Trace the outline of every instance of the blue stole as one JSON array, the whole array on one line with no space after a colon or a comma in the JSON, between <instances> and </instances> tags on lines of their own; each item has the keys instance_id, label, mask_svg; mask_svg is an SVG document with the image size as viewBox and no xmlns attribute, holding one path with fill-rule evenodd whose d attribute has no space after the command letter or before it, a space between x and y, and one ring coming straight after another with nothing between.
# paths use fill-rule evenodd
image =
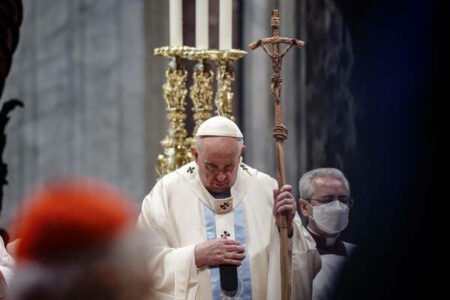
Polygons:
<instances>
[{"instance_id":1,"label":"blue stole","mask_svg":"<svg viewBox=\"0 0 450 300\"><path fill-rule=\"evenodd\" d=\"M212 299L245 299L252 300L252 291L250 274L249 257L247 254L246 257L242 260L242 264L237 268L238 278L238 286L236 294L234 297L230 297L223 294L221 289L219 267L217 266L210 266L211 280L212 292L213 296ZM243 209L241 203L239 203L233 210L235 239L243 246L247 249L246 229L244 220L245 220ZM215 212L204 204L204 213L206 225L207 237L208 240L214 240L218 238L216 235L215 218Z\"/></svg>"}]
</instances>

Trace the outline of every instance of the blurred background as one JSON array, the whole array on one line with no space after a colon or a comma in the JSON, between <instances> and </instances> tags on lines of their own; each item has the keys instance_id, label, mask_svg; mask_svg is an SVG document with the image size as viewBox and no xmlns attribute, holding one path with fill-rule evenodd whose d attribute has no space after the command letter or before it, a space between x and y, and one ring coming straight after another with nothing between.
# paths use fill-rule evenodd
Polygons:
<instances>
[{"instance_id":1,"label":"blurred background","mask_svg":"<svg viewBox=\"0 0 450 300\"><path fill-rule=\"evenodd\" d=\"M302 0L288 1L233 0L233 48L247 51L247 55L232 64L235 71L233 113L244 134L247 151L244 158L245 162L275 177L275 145L272 133L274 108L270 89L271 61L262 49L250 50L248 44L261 38L271 36L270 17L273 9L280 9L280 35L305 41L305 49L292 48L283 59L282 107L289 138L285 142L286 182L293 185L298 198L298 180L304 171L325 165L339 168L348 176L355 202L344 238L361 246L362 254L349 270L348 288L342 290L342 299L397 299L407 295L411 298L422 296L431 280L427 275L433 263L432 246L437 231L429 200L432 191L432 163L435 135L432 108L441 74L442 56L448 49L444 39L448 30L449 1ZM38 183L60 176L77 175L100 178L121 188L139 204L157 180L156 166L158 154L162 153L161 141L167 133L166 105L162 92L169 58L154 55L154 49L169 45L169 1L139 0L2 0L0 21L2 30L2 94L4 139L2 157L4 175L0 227L7 227L9 219L25 193ZM183 2L183 37L185 45L195 46L195 0ZM210 48L218 48L219 0L210 0L209 38ZM191 135L193 124L190 100L187 96L187 130ZM185 61L186 69L191 69L195 62Z\"/></svg>"}]
</instances>

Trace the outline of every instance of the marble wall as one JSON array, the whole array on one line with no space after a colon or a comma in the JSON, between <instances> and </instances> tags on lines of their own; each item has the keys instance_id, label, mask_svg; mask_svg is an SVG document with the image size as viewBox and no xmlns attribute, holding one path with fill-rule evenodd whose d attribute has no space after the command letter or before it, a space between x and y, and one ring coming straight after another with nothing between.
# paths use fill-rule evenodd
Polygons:
<instances>
[{"instance_id":1,"label":"marble wall","mask_svg":"<svg viewBox=\"0 0 450 300\"><path fill-rule=\"evenodd\" d=\"M145 111L145 100L152 96L145 93L145 57L144 2L139 0L123 1L25 1L23 22L21 27L19 45L13 57L13 65L7 80L2 99L19 98L25 105L10 113L11 120L7 126L7 144L5 148L4 159L8 166L7 184L4 188L3 208L1 218L2 223L6 222L10 212L20 202L22 195L35 185L51 178L69 175L90 176L97 177L120 187L138 202L150 187L145 166L147 158L144 121L148 116Z\"/></svg>"}]
</instances>

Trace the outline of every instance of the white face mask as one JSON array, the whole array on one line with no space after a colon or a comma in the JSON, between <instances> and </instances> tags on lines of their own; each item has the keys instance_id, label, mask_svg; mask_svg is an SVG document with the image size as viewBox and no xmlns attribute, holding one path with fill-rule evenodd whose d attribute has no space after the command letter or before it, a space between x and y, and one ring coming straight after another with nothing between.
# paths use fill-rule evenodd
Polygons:
<instances>
[{"instance_id":1,"label":"white face mask","mask_svg":"<svg viewBox=\"0 0 450 300\"><path fill-rule=\"evenodd\" d=\"M309 217L314 220L318 228L323 231L330 234L335 234L345 229L348 224L349 209L348 205L341 202L337 200L332 201L332 202L320 205L313 206L313 216Z\"/></svg>"}]
</instances>

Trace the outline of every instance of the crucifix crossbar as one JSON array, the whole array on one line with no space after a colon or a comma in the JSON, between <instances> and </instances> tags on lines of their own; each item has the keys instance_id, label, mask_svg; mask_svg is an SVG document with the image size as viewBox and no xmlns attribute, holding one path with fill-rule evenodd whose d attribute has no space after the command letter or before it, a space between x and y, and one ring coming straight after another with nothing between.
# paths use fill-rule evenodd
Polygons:
<instances>
[{"instance_id":1,"label":"crucifix crossbar","mask_svg":"<svg viewBox=\"0 0 450 300\"><path fill-rule=\"evenodd\" d=\"M290 49L295 46L302 48L306 45L303 41L293 38L280 37L279 32L280 21L278 9L272 12L271 24L273 36L268 38L263 38L249 44L249 48L253 50L261 46L265 53L271 58L272 62L273 73L271 80L271 87L272 93L277 105L281 100L281 86L282 80L281 71L282 59ZM280 44L284 44L288 45L284 48L280 55ZM272 44L272 53L265 44Z\"/></svg>"}]
</instances>

